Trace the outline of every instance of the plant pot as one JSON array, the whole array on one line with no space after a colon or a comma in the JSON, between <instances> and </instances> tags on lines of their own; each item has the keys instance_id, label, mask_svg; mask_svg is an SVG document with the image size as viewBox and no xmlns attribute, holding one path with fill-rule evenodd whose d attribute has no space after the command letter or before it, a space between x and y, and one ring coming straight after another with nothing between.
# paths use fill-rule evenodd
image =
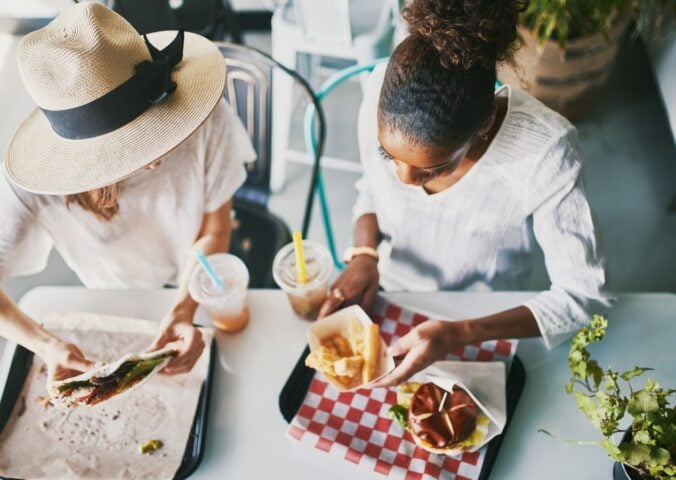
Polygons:
<instances>
[{"instance_id":1,"label":"plant pot","mask_svg":"<svg viewBox=\"0 0 676 480\"><path fill-rule=\"evenodd\" d=\"M608 36L598 33L569 40L564 50L554 41L548 41L543 48L539 48L537 38L526 28L521 25L518 29L523 45L514 53L514 66L506 63L498 68L498 78L504 83L521 88L537 98L548 106L572 120L578 118L588 110L600 91L605 85L614 65L621 39L628 26L627 19L615 23Z\"/></svg>"},{"instance_id":2,"label":"plant pot","mask_svg":"<svg viewBox=\"0 0 676 480\"><path fill-rule=\"evenodd\" d=\"M631 467L619 462L615 462L613 469L613 480L654 480L654 477L641 475L641 474Z\"/></svg>"},{"instance_id":3,"label":"plant pot","mask_svg":"<svg viewBox=\"0 0 676 480\"><path fill-rule=\"evenodd\" d=\"M613 480L655 480L654 477L647 475L643 475L633 468L623 463L615 462L613 469ZM622 437L621 441L627 442L631 442L631 432L629 429Z\"/></svg>"}]
</instances>

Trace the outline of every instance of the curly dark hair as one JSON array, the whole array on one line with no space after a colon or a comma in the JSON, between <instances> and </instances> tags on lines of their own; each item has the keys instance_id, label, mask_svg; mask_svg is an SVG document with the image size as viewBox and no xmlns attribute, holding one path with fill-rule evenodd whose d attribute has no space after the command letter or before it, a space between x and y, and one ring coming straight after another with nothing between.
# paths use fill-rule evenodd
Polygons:
<instances>
[{"instance_id":1,"label":"curly dark hair","mask_svg":"<svg viewBox=\"0 0 676 480\"><path fill-rule=\"evenodd\" d=\"M413 144L442 148L456 146L472 137L482 126L490 114L493 102L497 63L511 58L517 39L516 27L519 15L528 3L524 0L413 0L402 12L409 26L410 35L397 47L390 58L380 96L378 117L380 127L401 133Z\"/></svg>"}]
</instances>

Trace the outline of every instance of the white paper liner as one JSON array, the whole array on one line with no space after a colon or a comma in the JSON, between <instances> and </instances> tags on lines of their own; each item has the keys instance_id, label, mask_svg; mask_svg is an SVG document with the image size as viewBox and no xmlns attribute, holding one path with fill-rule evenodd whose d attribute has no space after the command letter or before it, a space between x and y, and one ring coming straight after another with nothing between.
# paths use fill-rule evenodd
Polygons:
<instances>
[{"instance_id":1,"label":"white paper liner","mask_svg":"<svg viewBox=\"0 0 676 480\"><path fill-rule=\"evenodd\" d=\"M439 361L414 376L408 381L424 383L431 382L450 392L456 385L465 390L476 403L478 407L490 420L486 434L482 442L466 450L448 450L443 453L450 455L457 455L464 451L473 452L478 450L503 431L505 426L507 413L506 398L506 371L504 362Z\"/></svg>"},{"instance_id":2,"label":"white paper liner","mask_svg":"<svg viewBox=\"0 0 676 480\"><path fill-rule=\"evenodd\" d=\"M311 352L317 349L321 346L321 340L328 337L339 334L348 339L349 324L352 319L358 319L365 328L373 322L362 308L357 305L354 305L338 311L329 316L316 321L308 329L308 344ZM361 384L351 389L347 389L339 383L328 377L324 376L325 379L340 391L353 391L362 388L367 388L371 384L384 376L395 368L394 358L386 354L387 346L381 336L380 362L378 366L376 378L367 384Z\"/></svg>"},{"instance_id":3,"label":"white paper liner","mask_svg":"<svg viewBox=\"0 0 676 480\"><path fill-rule=\"evenodd\" d=\"M201 328L206 348L190 373L170 377L154 376L141 388L128 395L120 395L94 406L65 409L45 408L36 401L38 396L45 396L46 373L41 373L42 360L35 357L22 392L8 423L0 434L0 476L15 478L82 478L115 479L172 478L181 463L192 425L201 389L207 374L213 330ZM89 359L111 362L130 351L143 351L157 334L158 322L85 313L47 316L46 325L64 340L77 344ZM160 451L145 455L139 454L139 445L153 439L159 439L165 444Z\"/></svg>"}]
</instances>

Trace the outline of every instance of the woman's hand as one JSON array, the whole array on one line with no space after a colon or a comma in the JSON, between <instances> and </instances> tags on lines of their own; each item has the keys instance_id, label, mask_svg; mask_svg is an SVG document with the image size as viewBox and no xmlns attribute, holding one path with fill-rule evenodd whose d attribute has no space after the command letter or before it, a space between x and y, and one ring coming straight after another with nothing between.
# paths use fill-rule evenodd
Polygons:
<instances>
[{"instance_id":1,"label":"woman's hand","mask_svg":"<svg viewBox=\"0 0 676 480\"><path fill-rule=\"evenodd\" d=\"M0 286L0 335L32 351L45 361L48 371L48 377L50 381L61 380L77 375L93 367L93 362L89 361L76 346L65 342L56 337L18 309L18 308Z\"/></svg>"},{"instance_id":2,"label":"woman's hand","mask_svg":"<svg viewBox=\"0 0 676 480\"><path fill-rule=\"evenodd\" d=\"M79 348L72 344L57 340L48 344L41 350L39 354L45 362L48 370L48 375L49 381L59 381L76 376L88 370L94 366L94 363L86 358Z\"/></svg>"},{"instance_id":3,"label":"woman's hand","mask_svg":"<svg viewBox=\"0 0 676 480\"><path fill-rule=\"evenodd\" d=\"M404 356L404 358L392 372L372 385L373 388L380 387L388 387L398 385L408 380L411 376L437 361L442 359L455 347L468 343L466 330L468 322L464 321L457 322L440 320L430 320L419 325L391 345L387 352L395 357Z\"/></svg>"},{"instance_id":4,"label":"woman's hand","mask_svg":"<svg viewBox=\"0 0 676 480\"><path fill-rule=\"evenodd\" d=\"M423 323L413 329L406 335L398 340L389 347L388 353L396 357L404 355L403 359L393 371L382 379L374 383L372 387L388 387L403 383L413 375L436 361L444 359L445 355L457 347L489 340L533 337L539 335L539 327L535 318L530 309L524 306L520 306L502 312L479 318L469 320L455 321L431 320Z\"/></svg>"},{"instance_id":5,"label":"woman's hand","mask_svg":"<svg viewBox=\"0 0 676 480\"><path fill-rule=\"evenodd\" d=\"M176 349L179 353L162 369L161 373L168 375L174 375L182 373L186 373L190 371L199 358L205 346L202 334L192 323L192 315L182 314L172 311L165 318L160 325L159 334L149 348L148 351L152 352L167 347Z\"/></svg>"},{"instance_id":6,"label":"woman's hand","mask_svg":"<svg viewBox=\"0 0 676 480\"><path fill-rule=\"evenodd\" d=\"M377 267L377 259L366 255L358 255L353 258L331 288L331 292L321 309L319 315L320 318L326 316L335 311L345 303L357 301L368 313L372 307L378 291L379 281L379 273Z\"/></svg>"}]
</instances>

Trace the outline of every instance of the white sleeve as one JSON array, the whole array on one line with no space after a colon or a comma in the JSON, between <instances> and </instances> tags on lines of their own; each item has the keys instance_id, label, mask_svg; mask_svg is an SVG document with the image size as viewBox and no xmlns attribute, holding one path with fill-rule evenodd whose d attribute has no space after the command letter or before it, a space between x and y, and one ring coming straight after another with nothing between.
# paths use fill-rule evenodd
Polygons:
<instances>
[{"instance_id":1,"label":"white sleeve","mask_svg":"<svg viewBox=\"0 0 676 480\"><path fill-rule=\"evenodd\" d=\"M35 216L19 197L5 175L0 170L0 278L36 274L45 268L53 243L49 234L38 222Z\"/></svg>"},{"instance_id":2,"label":"white sleeve","mask_svg":"<svg viewBox=\"0 0 676 480\"><path fill-rule=\"evenodd\" d=\"M361 216L372 213L375 213L375 206L366 175L363 175L355 184L358 194L353 210L353 216L352 218L354 224Z\"/></svg>"},{"instance_id":3,"label":"white sleeve","mask_svg":"<svg viewBox=\"0 0 676 480\"><path fill-rule=\"evenodd\" d=\"M580 170L579 152L573 130L572 135L565 136L554 144L536 170L536 177L532 182L541 193L531 192L530 201L537 202L532 215L534 235L544 253L546 266L552 286L525 303L535 317L546 346L550 349L563 342L581 328L588 324L593 314L604 312L612 301L604 290L605 278L604 263L600 254L592 214L579 176ZM550 188L543 188L548 184Z\"/></svg>"},{"instance_id":4,"label":"white sleeve","mask_svg":"<svg viewBox=\"0 0 676 480\"><path fill-rule=\"evenodd\" d=\"M235 192L246 181L246 173L245 164L252 162L256 159L256 155L248 135L239 118L225 100L222 100L206 122L204 130L206 179L205 186L205 212L215 211L231 199Z\"/></svg>"}]
</instances>

